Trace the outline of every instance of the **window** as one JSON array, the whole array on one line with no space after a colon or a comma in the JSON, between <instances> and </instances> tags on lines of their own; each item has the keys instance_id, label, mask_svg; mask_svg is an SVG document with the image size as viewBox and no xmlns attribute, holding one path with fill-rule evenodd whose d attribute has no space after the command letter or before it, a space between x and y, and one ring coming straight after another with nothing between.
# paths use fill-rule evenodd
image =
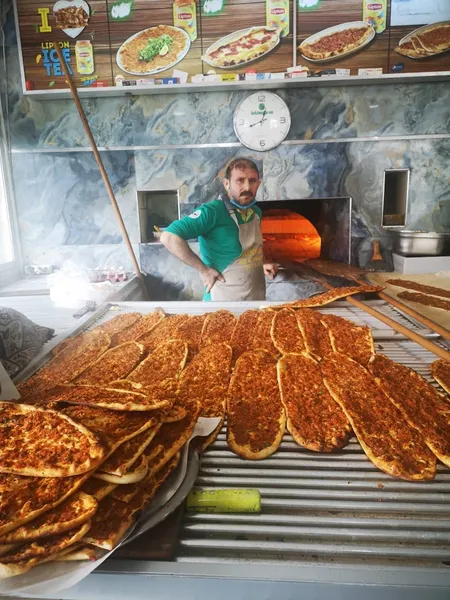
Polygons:
<instances>
[{"instance_id":1,"label":"window","mask_svg":"<svg viewBox=\"0 0 450 600\"><path fill-rule=\"evenodd\" d=\"M14 216L12 213L13 207L11 202L12 194L12 189L9 166L8 147L6 137L5 124L2 115L1 98L0 101L0 286L5 285L20 277L20 262L18 259L18 247L17 249L18 235L15 226Z\"/></svg>"},{"instance_id":2,"label":"window","mask_svg":"<svg viewBox=\"0 0 450 600\"><path fill-rule=\"evenodd\" d=\"M5 179L1 161L0 162L0 269L11 265L14 261L14 252L8 207L7 202Z\"/></svg>"}]
</instances>

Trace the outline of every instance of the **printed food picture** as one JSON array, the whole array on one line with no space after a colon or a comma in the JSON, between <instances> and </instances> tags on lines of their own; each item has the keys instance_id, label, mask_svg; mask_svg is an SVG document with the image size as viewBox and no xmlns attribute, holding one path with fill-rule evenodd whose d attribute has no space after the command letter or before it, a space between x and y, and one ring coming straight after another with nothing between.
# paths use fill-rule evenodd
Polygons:
<instances>
[{"instance_id":1,"label":"printed food picture","mask_svg":"<svg viewBox=\"0 0 450 600\"><path fill-rule=\"evenodd\" d=\"M190 42L189 36L183 29L168 25L159 25L139 32L126 40L119 50L117 56L117 64L125 73L137 75L147 75L159 73L176 65L189 52Z\"/></svg>"},{"instance_id":2,"label":"printed food picture","mask_svg":"<svg viewBox=\"0 0 450 600\"><path fill-rule=\"evenodd\" d=\"M198 38L197 13L197 5L195 0L175 0L175 2L148 2L154 5L154 9L136 9L133 18L129 22L131 26L135 24L144 25L147 21L149 26L130 35L120 46L116 55L116 62L121 71L130 75L141 76L156 75L172 68L183 60L191 49L191 45ZM128 31L124 23L118 23L119 31ZM168 78L172 73L167 73ZM159 18L159 22L154 21Z\"/></svg>"},{"instance_id":3,"label":"printed food picture","mask_svg":"<svg viewBox=\"0 0 450 600\"><path fill-rule=\"evenodd\" d=\"M336 0L297 0L297 44L298 55L297 62L313 69L319 69L315 65L325 64L327 68L343 68L349 71L343 74L359 74L359 69L372 70L381 73L386 71L389 52L388 0L347 0L343 2Z\"/></svg>"},{"instance_id":4,"label":"printed food picture","mask_svg":"<svg viewBox=\"0 0 450 600\"><path fill-rule=\"evenodd\" d=\"M450 11L450 2L443 0L430 0L426 3L411 0L400 2L396 0L392 0L391 15L391 34L393 51L391 57L391 64L394 71L395 64L403 64L405 70L415 71L428 70L450 70Z\"/></svg>"},{"instance_id":5,"label":"printed food picture","mask_svg":"<svg viewBox=\"0 0 450 600\"><path fill-rule=\"evenodd\" d=\"M231 1L215 2L206 1L202 3L201 21L202 25L202 60L204 73L219 72L223 69L232 73L238 73L250 69L261 73L286 71L292 64L292 43L291 2L287 0L258 0L252 3Z\"/></svg>"},{"instance_id":6,"label":"printed food picture","mask_svg":"<svg viewBox=\"0 0 450 600\"><path fill-rule=\"evenodd\" d=\"M112 85L110 43L108 21L107 0L97 0L90 2L83 0L61 0L46 2L39 0L16 0L23 67L23 81L25 91L61 89L67 88L65 73L66 69L78 87L104 87ZM54 44L59 44L63 58L62 65Z\"/></svg>"}]
</instances>

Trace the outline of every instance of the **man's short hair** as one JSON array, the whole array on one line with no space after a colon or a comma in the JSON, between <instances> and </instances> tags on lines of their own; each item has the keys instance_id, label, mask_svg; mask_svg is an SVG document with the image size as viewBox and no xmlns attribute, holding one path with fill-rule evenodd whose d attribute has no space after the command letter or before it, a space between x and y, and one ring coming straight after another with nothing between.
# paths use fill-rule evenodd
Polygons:
<instances>
[{"instance_id":1,"label":"man's short hair","mask_svg":"<svg viewBox=\"0 0 450 600\"><path fill-rule=\"evenodd\" d=\"M228 165L225 174L225 179L230 180L231 176L233 170L238 169L252 169L257 173L259 179L259 171L257 165L251 160L243 158L238 158L231 161Z\"/></svg>"}]
</instances>

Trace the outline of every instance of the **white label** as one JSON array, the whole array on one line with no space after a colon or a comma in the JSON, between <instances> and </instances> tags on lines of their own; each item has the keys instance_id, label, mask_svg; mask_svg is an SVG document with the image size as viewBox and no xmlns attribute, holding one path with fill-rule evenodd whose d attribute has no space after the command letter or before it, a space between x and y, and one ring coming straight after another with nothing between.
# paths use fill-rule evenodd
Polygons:
<instances>
[{"instance_id":1,"label":"white label","mask_svg":"<svg viewBox=\"0 0 450 600\"><path fill-rule=\"evenodd\" d=\"M201 215L201 211L199 210L197 210L195 211L189 215L188 214L189 218L193 219L197 219Z\"/></svg>"}]
</instances>

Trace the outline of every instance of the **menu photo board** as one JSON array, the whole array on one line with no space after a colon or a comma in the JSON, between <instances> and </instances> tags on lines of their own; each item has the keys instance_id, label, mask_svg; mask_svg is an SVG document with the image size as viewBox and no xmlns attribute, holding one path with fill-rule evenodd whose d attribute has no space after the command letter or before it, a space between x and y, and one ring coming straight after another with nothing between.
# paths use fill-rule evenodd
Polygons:
<instances>
[{"instance_id":1,"label":"menu photo board","mask_svg":"<svg viewBox=\"0 0 450 600\"><path fill-rule=\"evenodd\" d=\"M77 87L94 86L104 87L113 85L111 68L110 45L106 0L93 0L88 3L83 0L58 0L54 2L44 2L40 0L16 0L16 6L21 44L24 84L25 90L45 90L61 88L67 88L64 75L64 70L60 63L54 44L59 43L64 58Z\"/></svg>"},{"instance_id":2,"label":"menu photo board","mask_svg":"<svg viewBox=\"0 0 450 600\"><path fill-rule=\"evenodd\" d=\"M345 75L355 75L367 73L381 74L388 72L389 42L388 11L388 0L381 0L377 2L365 0L297 0L297 63L316 71L324 71L332 69L343 69Z\"/></svg>"},{"instance_id":3,"label":"menu photo board","mask_svg":"<svg viewBox=\"0 0 450 600\"><path fill-rule=\"evenodd\" d=\"M172 78L175 74L185 82L195 74L202 73L201 51L200 4L195 0L135 0L129 13L124 18L121 13L110 8L109 17L112 68L115 85L126 85L128 81L139 84L152 83L157 78ZM113 6L118 4L109 2Z\"/></svg>"},{"instance_id":4,"label":"menu photo board","mask_svg":"<svg viewBox=\"0 0 450 600\"><path fill-rule=\"evenodd\" d=\"M204 74L213 73L219 74L252 72L263 73L275 73L286 72L293 64L293 43L292 3L288 0L229 0L222 2L203 2L201 15L202 33L202 61Z\"/></svg>"},{"instance_id":5,"label":"menu photo board","mask_svg":"<svg viewBox=\"0 0 450 600\"><path fill-rule=\"evenodd\" d=\"M413 73L450 71L450 0L391 0L391 38L390 71Z\"/></svg>"}]
</instances>

